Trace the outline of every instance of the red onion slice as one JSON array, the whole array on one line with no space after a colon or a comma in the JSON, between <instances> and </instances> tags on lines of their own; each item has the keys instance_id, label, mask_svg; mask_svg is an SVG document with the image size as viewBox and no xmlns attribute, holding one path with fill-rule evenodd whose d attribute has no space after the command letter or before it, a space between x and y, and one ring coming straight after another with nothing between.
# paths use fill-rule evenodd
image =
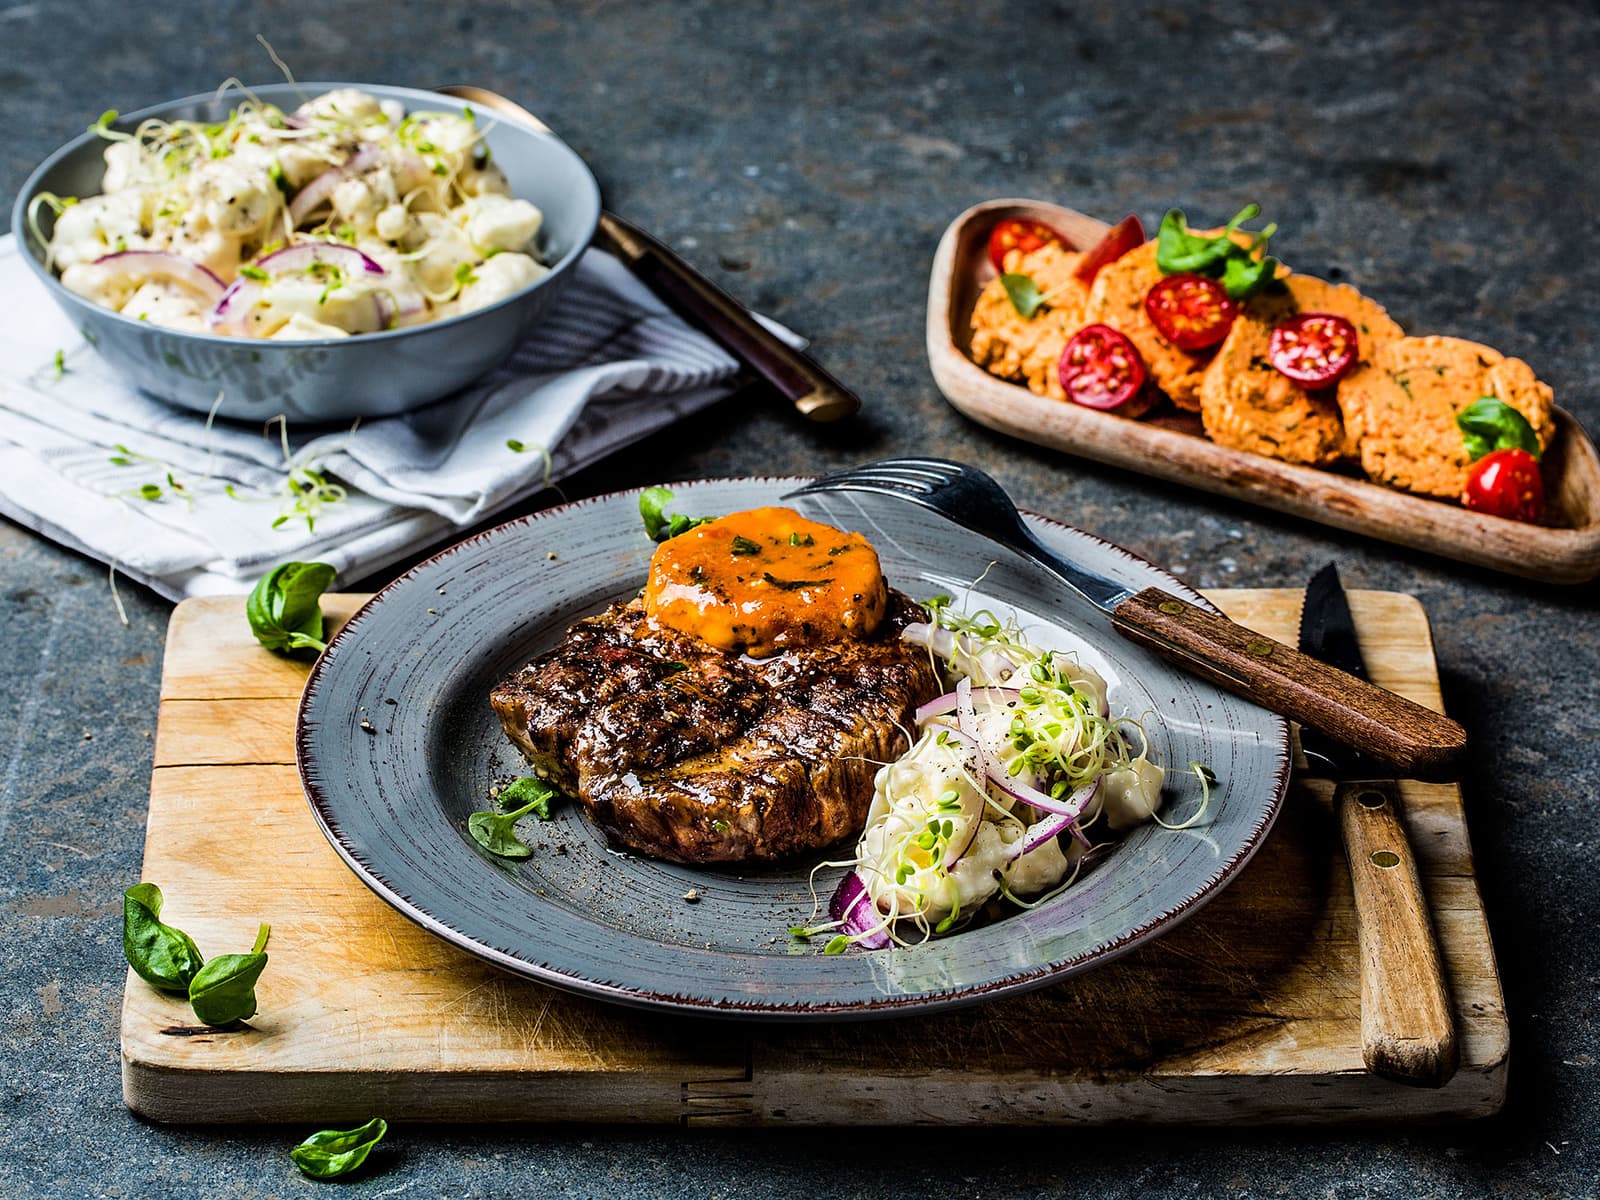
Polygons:
<instances>
[{"instance_id":1,"label":"red onion slice","mask_svg":"<svg viewBox=\"0 0 1600 1200\"><path fill-rule=\"evenodd\" d=\"M960 731L967 736L975 748L979 778L990 776L989 758L979 736L976 712L972 699L972 691L970 679L963 678L958 684L956 690L956 712Z\"/></svg>"},{"instance_id":2,"label":"red onion slice","mask_svg":"<svg viewBox=\"0 0 1600 1200\"><path fill-rule=\"evenodd\" d=\"M830 915L841 924L841 930L855 939L856 943L872 950L887 948L893 944L885 929L885 921L872 900L865 883L857 871L853 870L842 878L830 901L829 907Z\"/></svg>"},{"instance_id":3,"label":"red onion slice","mask_svg":"<svg viewBox=\"0 0 1600 1200\"><path fill-rule=\"evenodd\" d=\"M301 243L276 251L257 260L256 266L274 276L306 270L319 263L338 267L348 272L377 276L386 275L385 269L371 257L354 247L335 242L314 241Z\"/></svg>"},{"instance_id":4,"label":"red onion slice","mask_svg":"<svg viewBox=\"0 0 1600 1200\"><path fill-rule=\"evenodd\" d=\"M1012 799L1037 810L1074 819L1079 817L1092 799L1099 785L1099 780L1078 789L1064 799L1059 800L1036 788L1005 776L999 771L991 771L988 776L990 782Z\"/></svg>"},{"instance_id":5,"label":"red onion slice","mask_svg":"<svg viewBox=\"0 0 1600 1200\"><path fill-rule=\"evenodd\" d=\"M225 333L242 335L247 333L246 322L250 310L260 298L262 288L258 282L241 277L224 291L209 314L208 321L212 328Z\"/></svg>"},{"instance_id":6,"label":"red onion slice","mask_svg":"<svg viewBox=\"0 0 1600 1200\"><path fill-rule=\"evenodd\" d=\"M382 162L382 153L377 146L364 146L350 160L315 177L296 193L288 205L289 219L296 228L313 212L330 199L338 184L346 178L363 173Z\"/></svg>"},{"instance_id":7,"label":"red onion slice","mask_svg":"<svg viewBox=\"0 0 1600 1200\"><path fill-rule=\"evenodd\" d=\"M183 286L214 305L224 293L226 286L221 279L203 265L175 253L163 251L130 250L114 252L96 259L91 265L110 274L120 274L132 279L163 279Z\"/></svg>"}]
</instances>

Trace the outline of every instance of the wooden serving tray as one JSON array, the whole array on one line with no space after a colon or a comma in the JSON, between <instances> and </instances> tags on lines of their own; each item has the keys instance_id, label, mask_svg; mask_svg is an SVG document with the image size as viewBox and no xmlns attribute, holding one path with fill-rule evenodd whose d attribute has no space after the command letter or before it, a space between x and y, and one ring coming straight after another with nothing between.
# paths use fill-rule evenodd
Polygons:
<instances>
[{"instance_id":1,"label":"wooden serving tray","mask_svg":"<svg viewBox=\"0 0 1600 1200\"><path fill-rule=\"evenodd\" d=\"M1031 993L929 1017L841 1025L753 1026L624 1010L501 973L426 933L386 906L343 865L315 825L294 768L293 723L306 667L262 651L249 636L241 596L183 602L169 625L143 875L165 889L164 918L191 933L208 954L247 948L261 919L274 927L256 1015L243 1030L196 1028L186 1002L161 995L129 972L121 1021L124 1096L132 1110L166 1122L355 1122L376 1114L395 1120L655 1122L691 1125L1285 1123L1455 1119L1493 1114L1505 1100L1509 1032L1457 787L1403 783L1408 822L1435 920L1460 1034L1461 1068L1441 1090L1411 1089L1368 1074L1362 1067L1357 949L1350 884L1325 786L1298 782L1272 836L1234 884L1174 932L1097 970ZM1355 591L1350 602L1374 681L1436 708L1442 706L1426 617L1413 597ZM1293 638L1302 597L1297 591L1212 592L1229 615L1277 638ZM329 617L344 620L366 597L325 597Z\"/></svg>"},{"instance_id":2,"label":"wooden serving tray","mask_svg":"<svg viewBox=\"0 0 1600 1200\"><path fill-rule=\"evenodd\" d=\"M1441 555L1546 582L1582 583L1600 576L1600 453L1571 414L1556 408L1557 435L1544 461L1548 523L1537 526L1471 512L1455 505L1394 490L1355 475L1294 464L1218 445L1205 438L1198 415L1162 407L1162 415L1136 421L1034 394L1024 386L993 376L970 360L971 315L983 285L996 274L987 256L987 238L998 220L1019 217L1045 222L1081 248L1098 240L1109 226L1079 212L1043 202L1007 199L980 203L958 216L945 231L935 257L930 280L926 334L930 366L937 386L953 406L981 424L1035 443Z\"/></svg>"}]
</instances>

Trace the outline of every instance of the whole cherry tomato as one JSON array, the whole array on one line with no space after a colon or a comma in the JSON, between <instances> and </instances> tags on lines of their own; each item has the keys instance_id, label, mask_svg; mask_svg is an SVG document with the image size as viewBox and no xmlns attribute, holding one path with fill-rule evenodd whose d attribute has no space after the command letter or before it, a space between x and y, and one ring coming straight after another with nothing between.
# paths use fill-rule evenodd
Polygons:
<instances>
[{"instance_id":1,"label":"whole cherry tomato","mask_svg":"<svg viewBox=\"0 0 1600 1200\"><path fill-rule=\"evenodd\" d=\"M1474 511L1526 522L1538 522L1543 510L1544 488L1538 460L1528 451L1518 448L1507 448L1490 452L1475 462L1470 469L1461 501L1466 508Z\"/></svg>"},{"instance_id":2,"label":"whole cherry tomato","mask_svg":"<svg viewBox=\"0 0 1600 1200\"><path fill-rule=\"evenodd\" d=\"M1137 349L1128 338L1119 331L1103 324L1083 327L1066 343L1058 364L1058 374L1067 397L1077 403L1092 408L1106 410L1120 408L1139 394L1146 380L1146 367Z\"/></svg>"},{"instance_id":3,"label":"whole cherry tomato","mask_svg":"<svg viewBox=\"0 0 1600 1200\"><path fill-rule=\"evenodd\" d=\"M1145 300L1146 312L1162 336L1178 348L1187 351L1197 351L1217 345L1225 339L1237 315L1237 306L1219 282L1196 274L1182 273L1164 277L1150 288Z\"/></svg>"},{"instance_id":4,"label":"whole cherry tomato","mask_svg":"<svg viewBox=\"0 0 1600 1200\"><path fill-rule=\"evenodd\" d=\"M1349 321L1334 314L1307 312L1293 317L1274 328L1270 336L1268 354L1269 360L1278 371L1303 388L1313 390L1332 385L1352 368L1360 354L1357 331Z\"/></svg>"},{"instance_id":5,"label":"whole cherry tomato","mask_svg":"<svg viewBox=\"0 0 1600 1200\"><path fill-rule=\"evenodd\" d=\"M1091 283L1102 268L1147 241L1142 224L1136 215L1130 214L1108 231L1101 240L1088 250L1075 268L1073 274L1085 286Z\"/></svg>"},{"instance_id":6,"label":"whole cherry tomato","mask_svg":"<svg viewBox=\"0 0 1600 1200\"><path fill-rule=\"evenodd\" d=\"M1007 253L1014 249L1030 253L1052 242L1066 245L1065 240L1055 230L1040 222L1024 219L1013 218L1000 221L993 229L988 242L988 256L997 271L1005 271L1004 259Z\"/></svg>"}]
</instances>

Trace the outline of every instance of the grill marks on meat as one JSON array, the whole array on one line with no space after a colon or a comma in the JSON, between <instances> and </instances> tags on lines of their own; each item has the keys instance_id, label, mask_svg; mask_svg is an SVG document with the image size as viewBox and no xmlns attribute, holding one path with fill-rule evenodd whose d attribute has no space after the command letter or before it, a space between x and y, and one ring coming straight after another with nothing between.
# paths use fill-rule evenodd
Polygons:
<instances>
[{"instance_id":1,"label":"grill marks on meat","mask_svg":"<svg viewBox=\"0 0 1600 1200\"><path fill-rule=\"evenodd\" d=\"M579 800L613 840L647 855L687 863L771 861L818 849L857 832L865 820L877 766L902 754L916 707L938 693L938 683L925 652L898 639L904 624L924 618L921 610L902 594L891 592L888 615L873 638L789 651L755 662L649 625L638 600L576 623L561 643L500 684L490 698L507 734L539 771Z\"/></svg>"}]
</instances>

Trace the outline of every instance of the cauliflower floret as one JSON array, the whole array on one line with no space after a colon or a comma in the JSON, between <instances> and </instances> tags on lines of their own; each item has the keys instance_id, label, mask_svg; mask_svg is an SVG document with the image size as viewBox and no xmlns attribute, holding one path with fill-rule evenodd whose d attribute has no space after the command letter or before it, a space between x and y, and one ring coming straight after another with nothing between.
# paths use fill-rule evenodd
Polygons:
<instances>
[{"instance_id":1,"label":"cauliflower floret","mask_svg":"<svg viewBox=\"0 0 1600 1200\"><path fill-rule=\"evenodd\" d=\"M289 320L270 336L272 340L310 340L343 337L350 336L348 331L337 326L320 322L300 312L295 312L290 316Z\"/></svg>"},{"instance_id":2,"label":"cauliflower floret","mask_svg":"<svg viewBox=\"0 0 1600 1200\"><path fill-rule=\"evenodd\" d=\"M432 295L441 296L453 292L457 286L456 271L464 264L471 266L477 262L479 256L462 230L446 217L427 212L415 214L414 250L425 247L425 253L412 263L412 269L422 288Z\"/></svg>"},{"instance_id":3,"label":"cauliflower floret","mask_svg":"<svg viewBox=\"0 0 1600 1200\"><path fill-rule=\"evenodd\" d=\"M374 174L347 178L340 181L333 191L332 206L337 218L362 230L370 229L374 224L379 213L388 206L389 199L383 195L382 183Z\"/></svg>"},{"instance_id":4,"label":"cauliflower floret","mask_svg":"<svg viewBox=\"0 0 1600 1200\"><path fill-rule=\"evenodd\" d=\"M336 157L343 161L342 157L337 156L329 149L305 140L283 141L276 149L276 159L289 185L296 190L337 165Z\"/></svg>"},{"instance_id":5,"label":"cauliflower floret","mask_svg":"<svg viewBox=\"0 0 1600 1200\"><path fill-rule=\"evenodd\" d=\"M1016 858L1005 870L1006 885L1016 894L1027 896L1040 894L1058 885L1071 868L1072 864L1082 853L1081 845L1066 835L1047 840L1033 850ZM1064 851L1061 843L1067 843L1068 848Z\"/></svg>"},{"instance_id":6,"label":"cauliflower floret","mask_svg":"<svg viewBox=\"0 0 1600 1200\"><path fill-rule=\"evenodd\" d=\"M147 243L143 235L146 197L139 191L124 191L85 199L64 209L56 221L51 243L55 262L64 268L80 262L90 262L118 249L143 248Z\"/></svg>"},{"instance_id":7,"label":"cauliflower floret","mask_svg":"<svg viewBox=\"0 0 1600 1200\"><path fill-rule=\"evenodd\" d=\"M114 141L107 145L103 153L106 164L106 171L102 181L102 191L106 193L118 192L144 182L141 156L139 148L134 142Z\"/></svg>"},{"instance_id":8,"label":"cauliflower floret","mask_svg":"<svg viewBox=\"0 0 1600 1200\"><path fill-rule=\"evenodd\" d=\"M456 180L456 185L463 194L469 197L496 195L501 196L511 196L511 191L508 180L499 167L491 161L481 163L474 159L464 166Z\"/></svg>"},{"instance_id":9,"label":"cauliflower floret","mask_svg":"<svg viewBox=\"0 0 1600 1200\"><path fill-rule=\"evenodd\" d=\"M412 233L413 225L412 219L404 205L396 203L386 206L376 217L374 226L377 237L387 242L399 242L405 239Z\"/></svg>"},{"instance_id":10,"label":"cauliflower floret","mask_svg":"<svg viewBox=\"0 0 1600 1200\"><path fill-rule=\"evenodd\" d=\"M463 226L470 240L482 250L524 251L533 241L542 226L542 212L528 201L496 195L471 197L454 210L455 217Z\"/></svg>"},{"instance_id":11,"label":"cauliflower floret","mask_svg":"<svg viewBox=\"0 0 1600 1200\"><path fill-rule=\"evenodd\" d=\"M370 118L386 116L380 103L374 96L355 89L336 89L315 98L302 106L300 113L314 119L330 120L358 124Z\"/></svg>"},{"instance_id":12,"label":"cauliflower floret","mask_svg":"<svg viewBox=\"0 0 1600 1200\"><path fill-rule=\"evenodd\" d=\"M187 190L208 227L231 238L246 238L263 229L282 202L282 195L264 167L229 158L211 161L190 175Z\"/></svg>"},{"instance_id":13,"label":"cauliflower floret","mask_svg":"<svg viewBox=\"0 0 1600 1200\"><path fill-rule=\"evenodd\" d=\"M457 312L466 312L481 308L511 296L544 276L549 270L528 255L512 253L500 253L473 268L473 279L464 286L457 300Z\"/></svg>"},{"instance_id":14,"label":"cauliflower floret","mask_svg":"<svg viewBox=\"0 0 1600 1200\"><path fill-rule=\"evenodd\" d=\"M167 248L206 267L223 279L232 279L237 273L241 258L241 239L228 236L211 227L202 218L192 221L182 221L173 232Z\"/></svg>"},{"instance_id":15,"label":"cauliflower floret","mask_svg":"<svg viewBox=\"0 0 1600 1200\"><path fill-rule=\"evenodd\" d=\"M1165 770L1146 759L1138 759L1125 768L1109 772L1102 777L1100 787L1090 811L1103 809L1107 823L1113 831L1127 830L1150 819L1159 810Z\"/></svg>"},{"instance_id":16,"label":"cauliflower floret","mask_svg":"<svg viewBox=\"0 0 1600 1200\"><path fill-rule=\"evenodd\" d=\"M207 310L205 304L188 290L168 282L151 280L140 284L122 304L119 310L126 316L169 328L203 332L207 327Z\"/></svg>"}]
</instances>

